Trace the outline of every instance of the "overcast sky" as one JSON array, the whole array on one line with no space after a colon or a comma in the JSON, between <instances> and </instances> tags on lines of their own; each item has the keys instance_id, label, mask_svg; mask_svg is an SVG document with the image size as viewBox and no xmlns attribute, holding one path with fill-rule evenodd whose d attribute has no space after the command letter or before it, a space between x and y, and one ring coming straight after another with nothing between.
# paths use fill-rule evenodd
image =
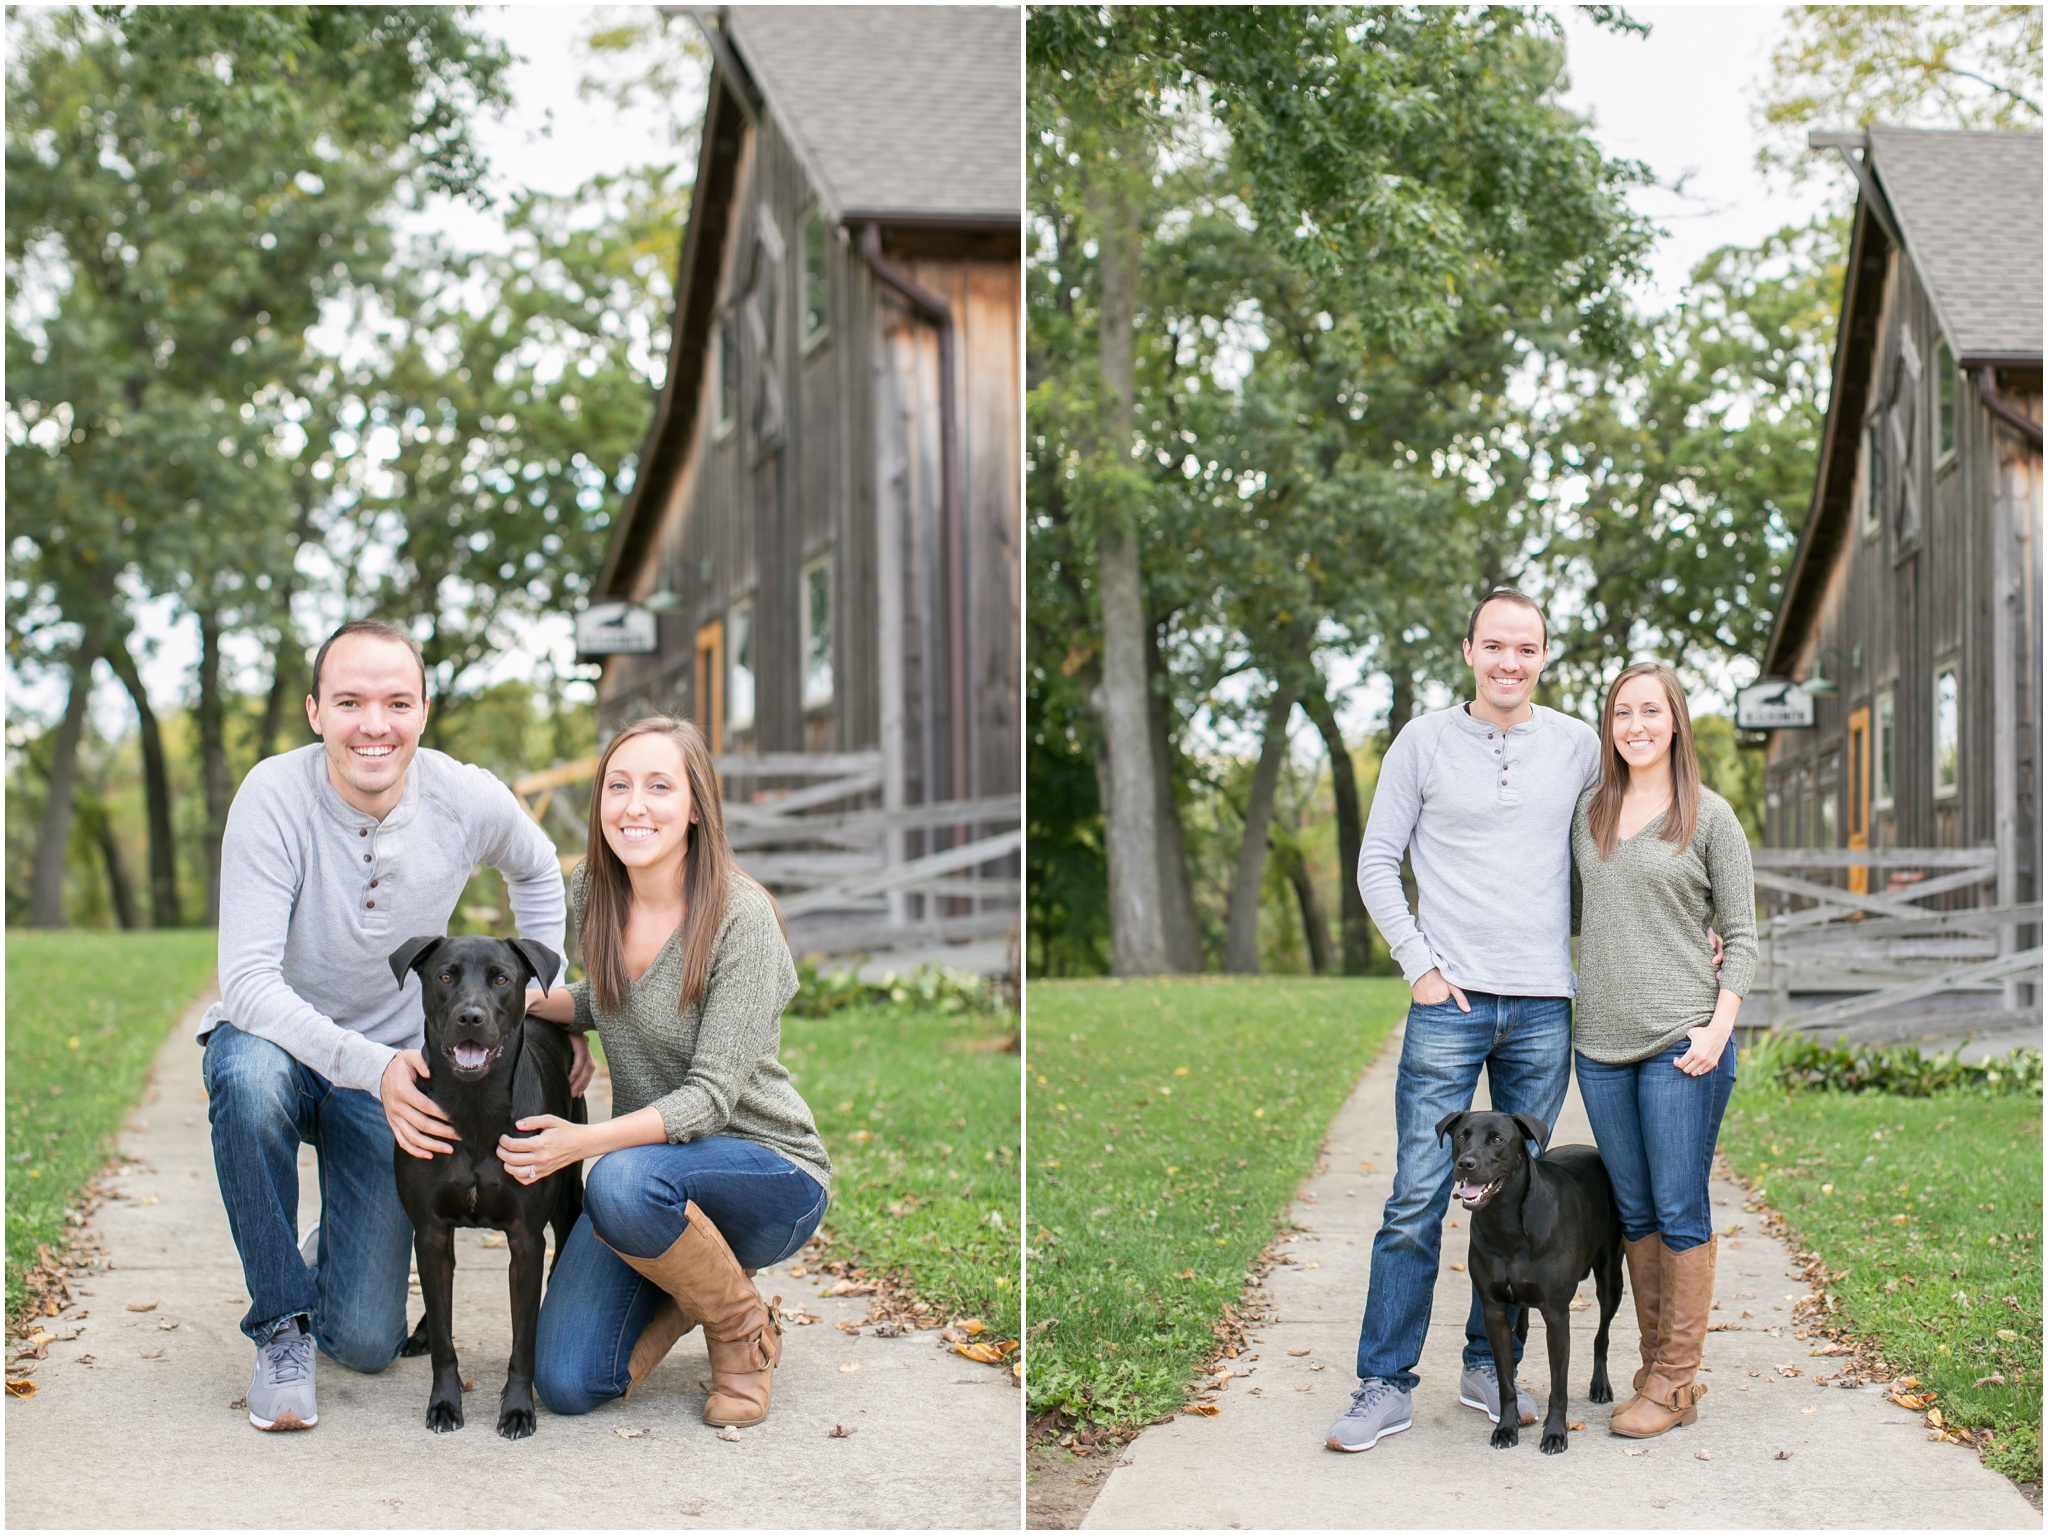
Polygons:
<instances>
[{"instance_id":1,"label":"overcast sky","mask_svg":"<svg viewBox=\"0 0 2048 1535\"><path fill-rule=\"evenodd\" d=\"M1633 6L1632 11L1652 27L1649 37L1616 36L1567 11L1571 87L1566 101L1591 119L1595 138L1608 153L1648 161L1661 186L1638 193L1638 206L1664 230L1639 299L1649 309L1663 309L1678 299L1689 270L1714 247L1754 242L1783 224L1807 219L1831 194L1828 181L1816 179L1798 191L1769 183L1756 169L1752 105L1780 24L1779 6ZM491 161L494 190L572 191L598 171L615 171L671 156L664 114L649 105L626 113L578 95L585 64L577 45L592 12L586 7L485 7L481 19L523 57L511 74L514 108L500 119L478 123L476 132ZM172 706L189 693L198 640L193 622L170 626L167 607L151 614L144 628L158 643L143 671L160 706ZM463 245L480 246L494 238L491 217L444 205L424 221ZM550 648L566 663L569 632L565 618L534 635L524 654L504 657L498 676L524 676ZM95 713L103 730L126 730L133 715L117 688L103 688ZM17 692L14 709L51 718L62 706L62 689L49 686ZM1345 724L1356 734L1387 702L1367 689L1357 693ZM247 683L268 666L253 656Z\"/></svg>"}]
</instances>

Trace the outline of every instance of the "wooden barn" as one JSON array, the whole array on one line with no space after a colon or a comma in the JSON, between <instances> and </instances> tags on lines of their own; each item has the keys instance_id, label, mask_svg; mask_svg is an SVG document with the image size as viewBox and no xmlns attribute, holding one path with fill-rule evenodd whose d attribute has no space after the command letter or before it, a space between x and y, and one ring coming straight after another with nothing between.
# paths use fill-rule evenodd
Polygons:
<instances>
[{"instance_id":1,"label":"wooden barn","mask_svg":"<svg viewBox=\"0 0 2048 1535\"><path fill-rule=\"evenodd\" d=\"M718 753L742 861L777 889L803 948L839 949L969 940L996 947L1014 924L1021 746L1021 13L1012 7L734 7L696 13L714 56L693 201L681 254L666 384L602 572L597 601L626 601L655 614L652 651L605 656L599 691L602 730L657 708L695 718Z\"/></svg>"},{"instance_id":2,"label":"wooden barn","mask_svg":"<svg viewBox=\"0 0 2048 1535\"><path fill-rule=\"evenodd\" d=\"M1854 992L1898 1015L1963 1010L1981 1022L2038 1023L2040 888L2042 401L2042 142L2040 134L1872 129L1812 137L1815 147L1841 150L1859 184L1817 484L1762 668L1812 699L1812 727L1775 729L1767 742L1767 850L1758 855L1787 941L1803 931L1818 944L1806 973L1780 966L1778 1012L1831 1023L1859 1016ZM1786 1004L1793 989L1839 999L1829 1017ZM1832 904L1814 886L1841 891Z\"/></svg>"}]
</instances>

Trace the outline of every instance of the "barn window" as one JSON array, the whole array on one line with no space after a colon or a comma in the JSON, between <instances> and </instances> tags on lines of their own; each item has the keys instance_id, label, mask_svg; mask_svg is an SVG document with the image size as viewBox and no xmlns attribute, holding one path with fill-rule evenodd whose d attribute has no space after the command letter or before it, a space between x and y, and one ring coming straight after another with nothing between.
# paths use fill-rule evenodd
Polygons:
<instances>
[{"instance_id":1,"label":"barn window","mask_svg":"<svg viewBox=\"0 0 2048 1535\"><path fill-rule=\"evenodd\" d=\"M1873 490L1872 461L1874 456L1875 438L1867 430L1859 440L1853 489L1854 521L1865 537L1872 537L1878 532L1881 525Z\"/></svg>"},{"instance_id":2,"label":"barn window","mask_svg":"<svg viewBox=\"0 0 2048 1535\"><path fill-rule=\"evenodd\" d=\"M828 555L813 561L804 567L801 587L804 667L803 704L807 710L831 703L834 690L831 638L830 559Z\"/></svg>"},{"instance_id":3,"label":"barn window","mask_svg":"<svg viewBox=\"0 0 2048 1535\"><path fill-rule=\"evenodd\" d=\"M827 326L827 255L829 248L829 230L823 210L814 206L806 217L803 235L803 293L804 311L802 341L807 347L824 334Z\"/></svg>"},{"instance_id":4,"label":"barn window","mask_svg":"<svg viewBox=\"0 0 2048 1535\"><path fill-rule=\"evenodd\" d=\"M726 727L735 733L750 728L755 720L755 663L752 645L753 601L749 598L736 603L729 612L726 629L728 681Z\"/></svg>"},{"instance_id":5,"label":"barn window","mask_svg":"<svg viewBox=\"0 0 2048 1535\"><path fill-rule=\"evenodd\" d=\"M1953 358L1947 343L1943 341L1937 347L1934 375L1937 448L1937 464L1954 452L1956 440L1955 409L1955 370Z\"/></svg>"},{"instance_id":6,"label":"barn window","mask_svg":"<svg viewBox=\"0 0 2048 1535\"><path fill-rule=\"evenodd\" d=\"M1960 702L1957 666L1952 662L1938 667L1934 682L1934 792L1937 798L1957 794L1959 781Z\"/></svg>"},{"instance_id":7,"label":"barn window","mask_svg":"<svg viewBox=\"0 0 2048 1535\"><path fill-rule=\"evenodd\" d=\"M1876 696L1873 709L1873 780L1872 811L1883 811L1891 808L1894 792L1895 731L1893 694L1889 690Z\"/></svg>"},{"instance_id":8,"label":"barn window","mask_svg":"<svg viewBox=\"0 0 2048 1535\"><path fill-rule=\"evenodd\" d=\"M733 430L739 392L739 348L735 315L729 310L719 317L712 340L712 371L714 383L714 431L721 436Z\"/></svg>"}]
</instances>

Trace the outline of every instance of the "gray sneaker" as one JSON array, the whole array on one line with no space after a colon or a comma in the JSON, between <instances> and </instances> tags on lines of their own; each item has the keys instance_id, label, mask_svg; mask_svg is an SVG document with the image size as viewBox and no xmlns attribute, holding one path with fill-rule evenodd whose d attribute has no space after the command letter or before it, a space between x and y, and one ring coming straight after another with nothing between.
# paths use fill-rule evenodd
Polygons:
<instances>
[{"instance_id":1,"label":"gray sneaker","mask_svg":"<svg viewBox=\"0 0 2048 1535\"><path fill-rule=\"evenodd\" d=\"M1370 1449L1382 1438L1412 1427L1411 1394L1380 1378L1366 1378L1352 1394L1352 1404L1332 1426L1326 1439L1326 1448L1348 1452L1358 1452Z\"/></svg>"},{"instance_id":2,"label":"gray sneaker","mask_svg":"<svg viewBox=\"0 0 2048 1535\"><path fill-rule=\"evenodd\" d=\"M315 1399L314 1366L314 1341L298 1318L285 1323L269 1341L257 1347L257 1360L246 1399L250 1423L261 1431L281 1431L313 1427L318 1422Z\"/></svg>"},{"instance_id":3,"label":"gray sneaker","mask_svg":"<svg viewBox=\"0 0 2048 1535\"><path fill-rule=\"evenodd\" d=\"M1465 1368L1461 1378L1460 1403L1485 1412L1491 1421L1498 1424L1500 1420L1500 1392L1495 1366L1489 1364ZM1516 1388L1519 1425L1528 1426L1536 1422L1536 1403L1531 1394L1522 1388L1518 1380Z\"/></svg>"}]
</instances>

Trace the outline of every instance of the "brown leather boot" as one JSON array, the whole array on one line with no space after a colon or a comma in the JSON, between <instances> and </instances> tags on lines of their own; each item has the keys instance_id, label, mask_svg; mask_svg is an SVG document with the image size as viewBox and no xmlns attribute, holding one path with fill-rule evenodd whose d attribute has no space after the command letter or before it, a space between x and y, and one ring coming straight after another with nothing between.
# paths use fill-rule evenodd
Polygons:
<instances>
[{"instance_id":1,"label":"brown leather boot","mask_svg":"<svg viewBox=\"0 0 2048 1535\"><path fill-rule=\"evenodd\" d=\"M1614 1409L1614 1416L1627 1409L1640 1393L1655 1361L1661 1305L1662 1264L1666 1250L1659 1232L1638 1241L1624 1241L1624 1252L1629 1284L1639 1325L1641 1364L1632 1379L1632 1398Z\"/></svg>"},{"instance_id":2,"label":"brown leather boot","mask_svg":"<svg viewBox=\"0 0 2048 1535\"><path fill-rule=\"evenodd\" d=\"M672 1349L675 1343L698 1325L670 1297L636 1340L629 1361L629 1384L625 1394L629 1398L635 1389Z\"/></svg>"},{"instance_id":3,"label":"brown leather boot","mask_svg":"<svg viewBox=\"0 0 2048 1535\"><path fill-rule=\"evenodd\" d=\"M1636 1399L1612 1417L1610 1431L1623 1437L1648 1438L1696 1420L1698 1400L1706 1394L1706 1387L1696 1382L1712 1300L1718 1238L1710 1238L1705 1244L1676 1253L1666 1246L1661 1259L1659 1338L1655 1361Z\"/></svg>"},{"instance_id":4,"label":"brown leather boot","mask_svg":"<svg viewBox=\"0 0 2048 1535\"><path fill-rule=\"evenodd\" d=\"M781 1353L780 1324L734 1257L722 1234L694 1202L686 1204L687 1228L669 1249L650 1260L619 1254L629 1266L671 1294L684 1317L694 1317L703 1328L713 1372L712 1388L702 1416L712 1426L750 1426L764 1420L769 1410L772 1374Z\"/></svg>"}]
</instances>

